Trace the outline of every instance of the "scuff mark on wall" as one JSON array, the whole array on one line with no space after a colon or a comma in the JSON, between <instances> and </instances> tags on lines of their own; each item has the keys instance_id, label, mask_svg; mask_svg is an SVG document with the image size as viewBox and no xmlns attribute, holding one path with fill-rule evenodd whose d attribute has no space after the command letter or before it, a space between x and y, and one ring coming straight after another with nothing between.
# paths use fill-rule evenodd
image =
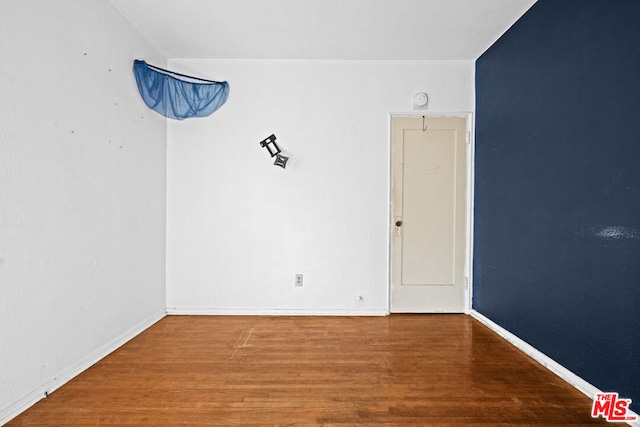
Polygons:
<instances>
[{"instance_id":1,"label":"scuff mark on wall","mask_svg":"<svg viewBox=\"0 0 640 427\"><path fill-rule=\"evenodd\" d=\"M611 193L613 189L619 186L624 174L625 174L625 170L624 169L620 169L612 179L610 183L605 189L605 194L608 194L607 195Z\"/></svg>"},{"instance_id":2,"label":"scuff mark on wall","mask_svg":"<svg viewBox=\"0 0 640 427\"><path fill-rule=\"evenodd\" d=\"M606 226L608 227L597 228L593 228L592 230L595 236L605 239L619 240L622 239L640 239L640 232L631 228L623 226Z\"/></svg>"}]
</instances>

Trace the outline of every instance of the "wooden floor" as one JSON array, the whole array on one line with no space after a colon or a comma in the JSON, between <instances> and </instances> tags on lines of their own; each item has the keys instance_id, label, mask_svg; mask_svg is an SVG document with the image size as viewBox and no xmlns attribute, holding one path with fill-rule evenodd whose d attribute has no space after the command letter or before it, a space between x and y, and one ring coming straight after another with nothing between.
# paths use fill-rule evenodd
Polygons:
<instances>
[{"instance_id":1,"label":"wooden floor","mask_svg":"<svg viewBox=\"0 0 640 427\"><path fill-rule=\"evenodd\" d=\"M608 424L602 420L590 418L591 401L472 318L465 315L394 315L387 317L300 317L168 316L10 422L7 426L96 426L109 425L132 426L303 426L307 425L420 426L575 425Z\"/></svg>"}]
</instances>

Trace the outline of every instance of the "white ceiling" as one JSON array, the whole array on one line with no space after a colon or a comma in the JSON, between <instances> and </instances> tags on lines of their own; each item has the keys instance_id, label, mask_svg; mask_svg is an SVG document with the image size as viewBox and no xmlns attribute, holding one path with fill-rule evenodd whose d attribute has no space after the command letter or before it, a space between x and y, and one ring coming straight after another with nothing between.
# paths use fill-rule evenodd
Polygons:
<instances>
[{"instance_id":1,"label":"white ceiling","mask_svg":"<svg viewBox=\"0 0 640 427\"><path fill-rule=\"evenodd\" d=\"M476 59L516 21L537 0L109 0L148 40L168 58L331 59L412 60Z\"/></svg>"}]
</instances>

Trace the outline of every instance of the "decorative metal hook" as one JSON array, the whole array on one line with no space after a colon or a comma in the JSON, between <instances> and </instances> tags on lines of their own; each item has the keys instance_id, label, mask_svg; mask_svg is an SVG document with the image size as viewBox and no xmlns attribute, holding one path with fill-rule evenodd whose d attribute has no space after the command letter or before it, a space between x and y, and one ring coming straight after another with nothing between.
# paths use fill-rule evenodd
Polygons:
<instances>
[{"instance_id":1,"label":"decorative metal hook","mask_svg":"<svg viewBox=\"0 0 640 427\"><path fill-rule=\"evenodd\" d=\"M266 148L269 153L271 157L275 157L274 165L282 167L284 169L288 160L288 157L280 154L281 151L276 143L276 136L273 134L260 142L261 146Z\"/></svg>"}]
</instances>

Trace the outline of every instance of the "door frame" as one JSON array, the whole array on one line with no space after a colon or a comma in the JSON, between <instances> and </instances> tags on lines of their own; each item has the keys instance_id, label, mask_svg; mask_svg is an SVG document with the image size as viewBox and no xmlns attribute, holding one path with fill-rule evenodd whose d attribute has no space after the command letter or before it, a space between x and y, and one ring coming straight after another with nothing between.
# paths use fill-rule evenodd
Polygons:
<instances>
[{"instance_id":1,"label":"door frame","mask_svg":"<svg viewBox=\"0 0 640 427\"><path fill-rule=\"evenodd\" d=\"M391 297L393 285L393 260L392 239L393 228L392 224L393 216L393 140L392 122L395 117L408 117L412 118L423 117L453 117L466 119L468 141L466 148L467 152L466 165L466 223L465 227L466 239L466 244L464 272L465 277L464 300L464 313L469 314L472 308L473 290L473 243L474 219L473 214L474 210L475 156L475 131L474 116L472 112L427 112L414 111L410 112L390 112L388 122L389 148L388 187L389 207L387 215L388 259L388 277L387 312L391 314Z\"/></svg>"}]
</instances>

